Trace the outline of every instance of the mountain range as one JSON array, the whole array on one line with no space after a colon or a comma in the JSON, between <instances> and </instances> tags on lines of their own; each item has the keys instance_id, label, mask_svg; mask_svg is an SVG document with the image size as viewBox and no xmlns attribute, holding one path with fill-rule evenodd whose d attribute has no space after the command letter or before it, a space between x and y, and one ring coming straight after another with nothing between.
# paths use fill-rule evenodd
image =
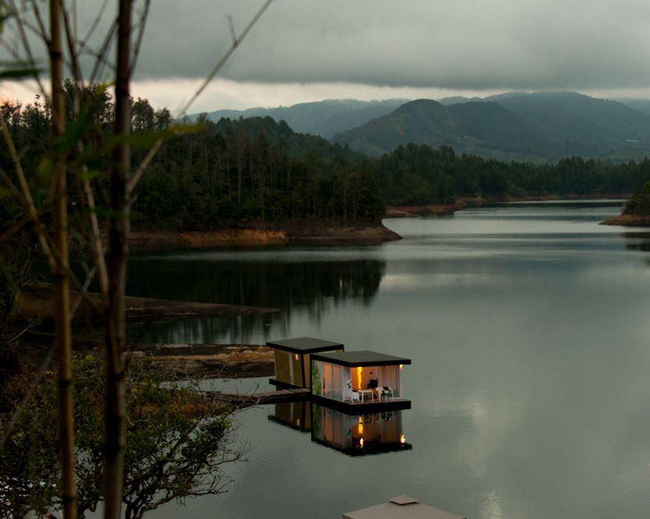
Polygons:
<instances>
[{"instance_id":1,"label":"mountain range","mask_svg":"<svg viewBox=\"0 0 650 519\"><path fill-rule=\"evenodd\" d=\"M393 112L397 108L409 100L403 99L390 99L377 101L339 100L327 100L316 102L302 103L286 107L264 108L259 107L243 110L223 110L207 113L208 119L215 122L223 118L237 119L241 117L247 118L254 117L270 117L279 122L284 119L295 132L313 134L330 139L336 134L362 125L371 120Z\"/></svg>"},{"instance_id":2,"label":"mountain range","mask_svg":"<svg viewBox=\"0 0 650 519\"><path fill-rule=\"evenodd\" d=\"M435 147L444 145L453 147L457 153L469 153L495 159L540 162L557 160L565 156L578 155L587 158L602 158L617 162L650 156L650 100L605 100L573 92L512 92L484 98L452 97L437 101L425 99L410 101L395 99L380 101L332 100L275 108L255 108L243 111L225 110L209 113L209 119L269 116L278 121L284 119L296 132L316 134L370 156L379 156L407 143L426 144Z\"/></svg>"}]
</instances>

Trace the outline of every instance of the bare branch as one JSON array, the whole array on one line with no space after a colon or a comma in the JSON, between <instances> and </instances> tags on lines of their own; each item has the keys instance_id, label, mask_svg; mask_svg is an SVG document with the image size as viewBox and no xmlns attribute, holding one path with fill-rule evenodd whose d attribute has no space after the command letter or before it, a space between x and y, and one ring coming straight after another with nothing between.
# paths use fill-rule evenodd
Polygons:
<instances>
[{"instance_id":1,"label":"bare branch","mask_svg":"<svg viewBox=\"0 0 650 519\"><path fill-rule=\"evenodd\" d=\"M99 10L91 25L82 42L79 49L79 53L83 52L93 34L97 27L100 22L109 0L103 0Z\"/></svg>"},{"instance_id":2,"label":"bare branch","mask_svg":"<svg viewBox=\"0 0 650 519\"><path fill-rule=\"evenodd\" d=\"M236 31L235 30L233 20L231 15L228 15L227 18L230 30L232 42L233 45L236 45L237 43Z\"/></svg>"},{"instance_id":3,"label":"bare branch","mask_svg":"<svg viewBox=\"0 0 650 519\"><path fill-rule=\"evenodd\" d=\"M25 24L21 14L18 9L14 0L8 0L9 4L14 12L19 34L25 51L27 55L27 59L30 67L36 70L37 69L37 65L33 55L25 29ZM37 73L35 73L34 78L44 99L49 99L46 91ZM49 47L49 39L45 38L45 42Z\"/></svg>"},{"instance_id":4,"label":"bare branch","mask_svg":"<svg viewBox=\"0 0 650 519\"><path fill-rule=\"evenodd\" d=\"M118 25L118 19L116 17L105 37L99 51L93 52L84 51L86 53L96 57L96 61L89 79L89 84L93 84L96 80L100 73L103 65L108 64L106 57L112 41L117 31Z\"/></svg>"},{"instance_id":5,"label":"bare branch","mask_svg":"<svg viewBox=\"0 0 650 519\"><path fill-rule=\"evenodd\" d=\"M75 100L74 113L77 114L79 110L79 100L78 91L80 87L83 88L84 84L79 65L78 53L76 47L74 29L71 25L67 9L63 3L61 4L64 23L65 33L70 62L70 68L74 79L75 93L74 91Z\"/></svg>"},{"instance_id":6,"label":"bare branch","mask_svg":"<svg viewBox=\"0 0 650 519\"><path fill-rule=\"evenodd\" d=\"M147 20L149 15L151 0L145 0L145 4L142 12L140 18L138 34L134 47L134 51L129 75L132 76L136 66L143 39L144 34Z\"/></svg>"},{"instance_id":7,"label":"bare branch","mask_svg":"<svg viewBox=\"0 0 650 519\"><path fill-rule=\"evenodd\" d=\"M56 261L48 242L49 241L44 228L41 222L28 186L21 162L6 124L4 118L0 116L0 129L2 133L18 176L22 192L21 198L30 217L34 223L37 234L41 247L52 270L56 269ZM11 187L14 184L10 183Z\"/></svg>"}]
</instances>

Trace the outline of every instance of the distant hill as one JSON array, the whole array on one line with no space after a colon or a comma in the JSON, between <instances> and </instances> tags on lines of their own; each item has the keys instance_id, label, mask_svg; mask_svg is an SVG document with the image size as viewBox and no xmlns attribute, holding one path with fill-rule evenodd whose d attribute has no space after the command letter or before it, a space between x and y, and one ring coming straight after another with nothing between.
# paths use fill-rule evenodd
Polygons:
<instances>
[{"instance_id":1,"label":"distant hill","mask_svg":"<svg viewBox=\"0 0 650 519\"><path fill-rule=\"evenodd\" d=\"M646 99L630 99L622 98L613 100L621 103L633 109L646 114L650 116L650 100Z\"/></svg>"},{"instance_id":2,"label":"distant hill","mask_svg":"<svg viewBox=\"0 0 650 519\"><path fill-rule=\"evenodd\" d=\"M446 106L438 102L424 99L406 103L391 114L375 119L358 128L340 134L335 137L335 142L349 146L353 149L372 156L377 156L391 151L400 145L411 143L426 144L435 148L444 145L453 147L456 151L506 159L520 156L537 155L541 158L540 150L547 152L544 137L539 130L517 115L505 109L497 103L487 102L470 102Z\"/></svg>"},{"instance_id":3,"label":"distant hill","mask_svg":"<svg viewBox=\"0 0 650 519\"><path fill-rule=\"evenodd\" d=\"M603 154L622 149L650 149L650 116L635 110L619 102L594 98L573 92L543 92L539 93L487 98L497 101L500 105L525 119L539 128L554 148L562 155L576 154L586 157L597 157Z\"/></svg>"},{"instance_id":4,"label":"distant hill","mask_svg":"<svg viewBox=\"0 0 650 519\"><path fill-rule=\"evenodd\" d=\"M406 102L403 98L377 101L339 100L327 100L318 102L302 103L287 107L265 108L253 108L245 110L223 110L207 113L209 120L216 122L223 118L237 119L241 117L247 118L254 117L270 117L279 122L283 120L287 122L292 129L299 133L305 133L330 138L336 134L362 125L371 120L392 112L398 107Z\"/></svg>"},{"instance_id":5,"label":"distant hill","mask_svg":"<svg viewBox=\"0 0 650 519\"><path fill-rule=\"evenodd\" d=\"M399 145L410 142L434 146L449 145L457 151L508 160L555 160L564 156L577 155L588 157L599 157L604 155L613 160L620 156L645 156L650 147L650 116L619 102L599 99L572 92L554 92L524 93L514 92L486 98L479 101L460 98L448 98L441 102L422 100L406 103L392 113L368 122L360 127L339 134L334 137L335 142L348 145L353 149L374 156L389 152Z\"/></svg>"}]
</instances>

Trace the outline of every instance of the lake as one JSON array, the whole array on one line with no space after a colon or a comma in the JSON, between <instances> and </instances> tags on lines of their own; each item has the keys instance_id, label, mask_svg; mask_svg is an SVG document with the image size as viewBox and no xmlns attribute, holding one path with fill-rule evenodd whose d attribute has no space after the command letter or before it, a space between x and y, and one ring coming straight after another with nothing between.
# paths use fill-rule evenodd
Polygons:
<instances>
[{"instance_id":1,"label":"lake","mask_svg":"<svg viewBox=\"0 0 650 519\"><path fill-rule=\"evenodd\" d=\"M565 517L591 519L648 519L650 507L650 233L597 225L620 211L620 201L513 204L461 211L451 218L392 219L384 222L405 239L380 246L292 247L250 250L194 251L139 254L130 261L128 294L182 300L271 306L283 309L279 315L252 318L180 320L130 328L131 336L145 342L262 343L268 339L308 336L343 342L348 350L368 349L411 357L413 364L404 368L403 392L414 406L401 415L403 431L413 449L356 458L311 441L310 435L271 421L272 405L241 412L238 438L251 444L248 462L229 468L234 480L228 494L189 500L183 510L173 503L151 514L159 519L177 517L250 519L308 517L315 519L336 519L343 512L379 503L403 493L472 519L544 519ZM237 385L268 387L265 380L245 380Z\"/></svg>"}]
</instances>

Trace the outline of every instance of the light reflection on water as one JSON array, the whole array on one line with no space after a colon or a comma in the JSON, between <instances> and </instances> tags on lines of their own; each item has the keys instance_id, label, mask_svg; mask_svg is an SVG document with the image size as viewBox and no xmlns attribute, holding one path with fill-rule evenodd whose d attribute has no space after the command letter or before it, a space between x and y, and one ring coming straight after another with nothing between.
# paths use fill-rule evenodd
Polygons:
<instances>
[{"instance_id":1,"label":"light reflection on water","mask_svg":"<svg viewBox=\"0 0 650 519\"><path fill-rule=\"evenodd\" d=\"M131 330L146 340L172 340L180 342L262 342L267 338L308 335L344 341L348 349L367 349L406 355L414 360L404 373L404 392L414 407L402 416L414 450L353 459L302 439L299 432L268 422L269 407L242 412L240 435L254 446L249 462L232 470L236 480L229 494L188 501L187 517L285 518L302 516L325 519L405 493L474 519L563 517L603 519L620 516L633 519L650 517L650 347L650 293L649 236L638 230L599 226L599 222L618 213L618 203L580 203L527 204L462 211L452 218L387 220L387 224L406 239L377 247L297 247L278 250L199 252L140 256L131 263L130 293L172 298L275 306L284 310L280 316L262 319L180 321ZM173 504L153 514L160 518L176 517L177 509Z\"/></svg>"}]
</instances>

